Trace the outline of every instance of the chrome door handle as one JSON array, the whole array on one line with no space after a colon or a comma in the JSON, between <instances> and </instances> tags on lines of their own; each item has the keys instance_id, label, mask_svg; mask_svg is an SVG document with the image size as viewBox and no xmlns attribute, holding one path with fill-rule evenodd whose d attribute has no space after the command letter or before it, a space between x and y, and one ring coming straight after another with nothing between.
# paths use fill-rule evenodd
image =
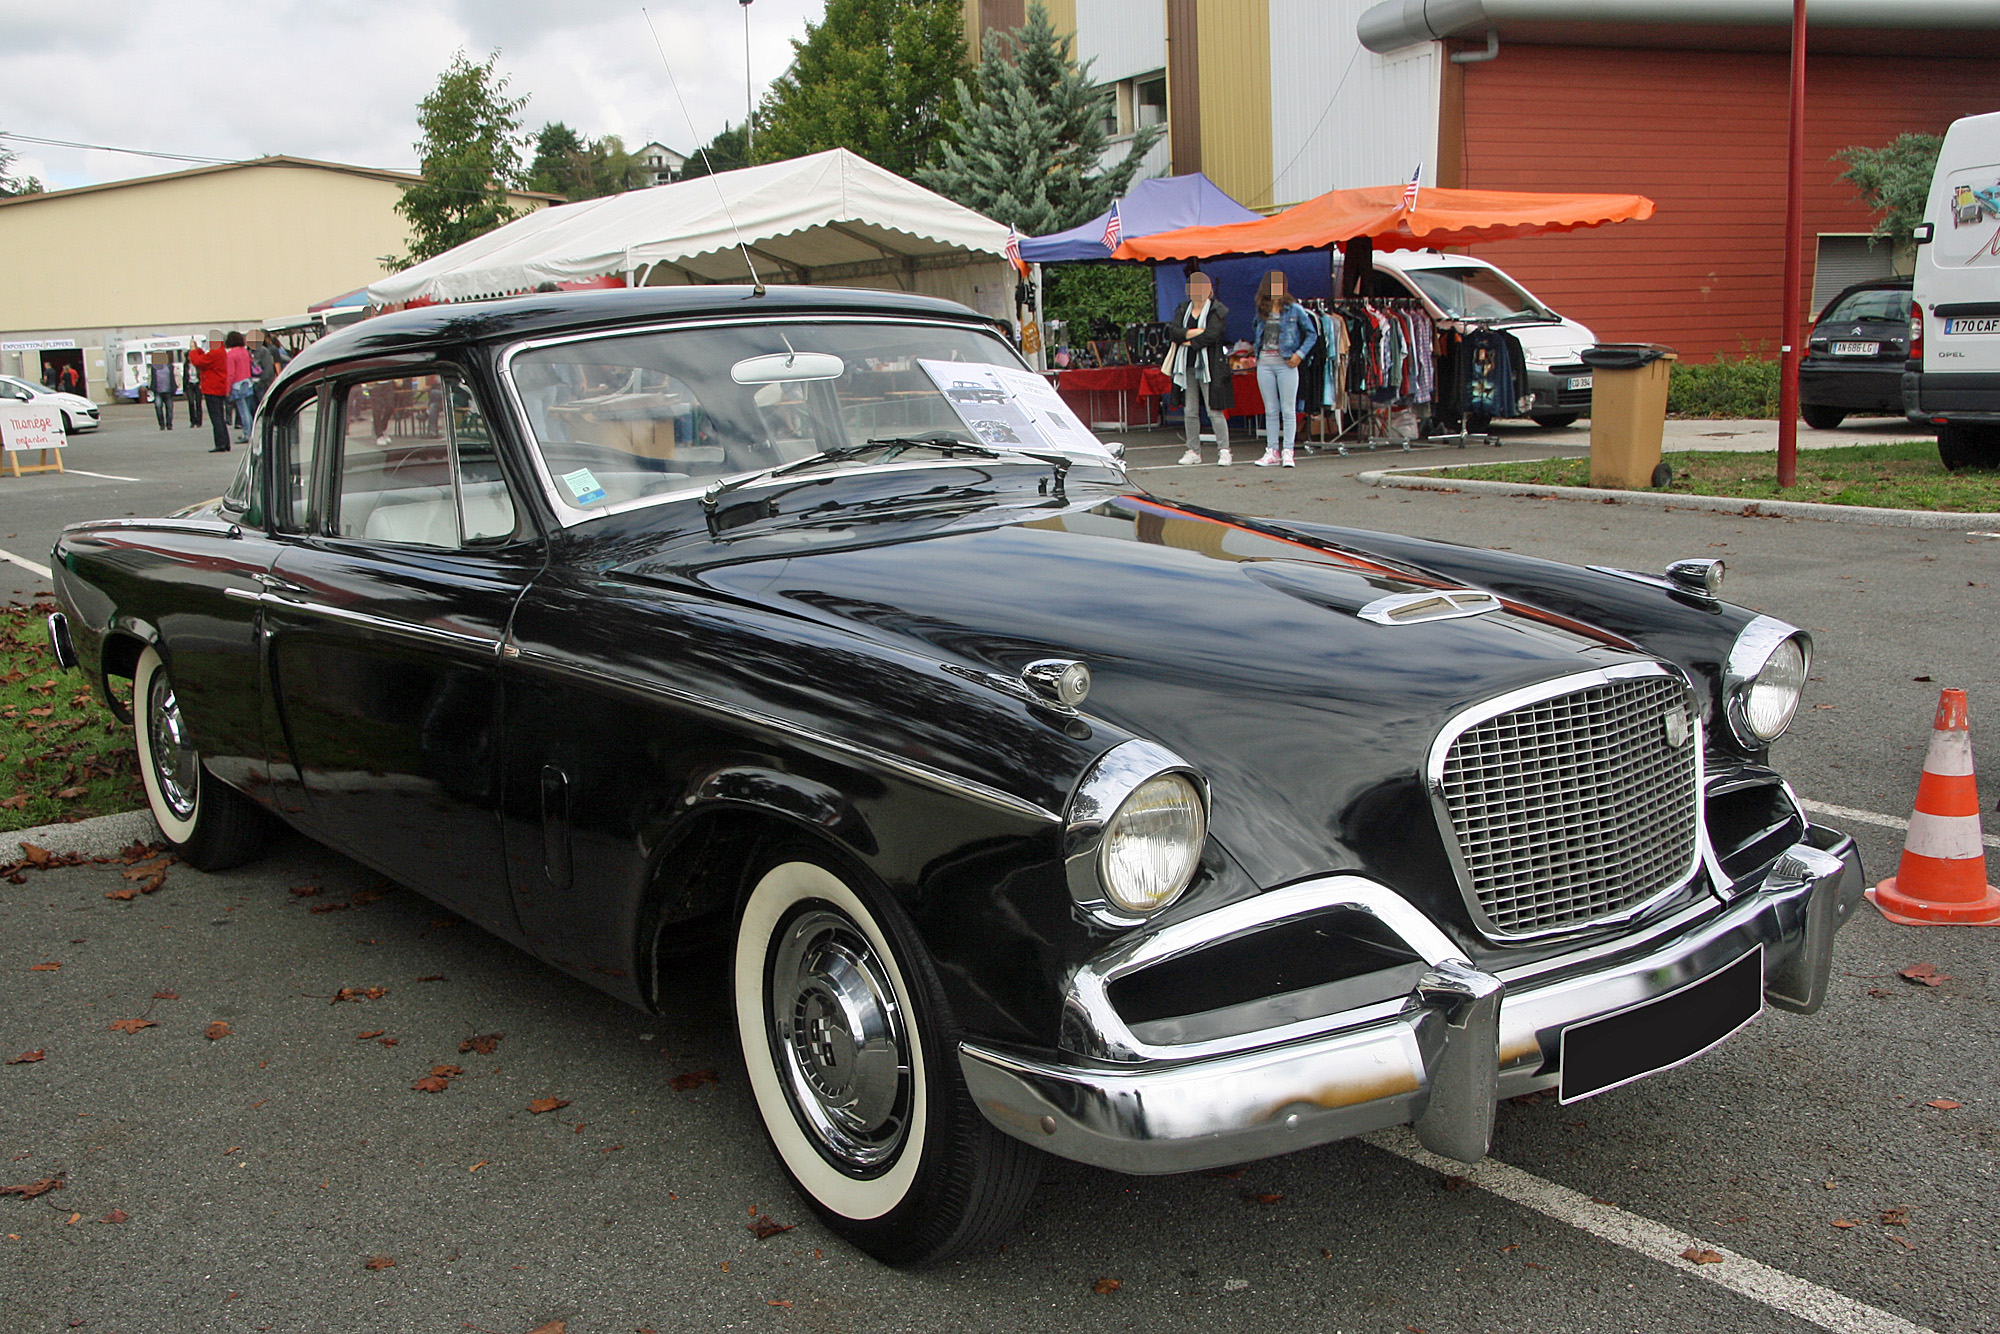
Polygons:
<instances>
[{"instance_id":1,"label":"chrome door handle","mask_svg":"<svg viewBox=\"0 0 2000 1334\"><path fill-rule=\"evenodd\" d=\"M251 577L269 590L300 594L310 592L308 588L266 572L258 572Z\"/></svg>"}]
</instances>

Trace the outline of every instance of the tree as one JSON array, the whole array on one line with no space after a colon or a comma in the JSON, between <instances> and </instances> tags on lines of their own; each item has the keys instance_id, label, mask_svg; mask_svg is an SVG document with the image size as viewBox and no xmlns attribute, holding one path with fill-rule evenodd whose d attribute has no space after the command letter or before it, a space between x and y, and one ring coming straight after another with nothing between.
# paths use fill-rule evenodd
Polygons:
<instances>
[{"instance_id":1,"label":"tree","mask_svg":"<svg viewBox=\"0 0 2000 1334\"><path fill-rule=\"evenodd\" d=\"M18 177L12 176L11 167L17 155L0 142L0 197L7 197L41 193L44 188L42 182L34 176Z\"/></svg>"},{"instance_id":2,"label":"tree","mask_svg":"<svg viewBox=\"0 0 2000 1334\"><path fill-rule=\"evenodd\" d=\"M1100 320L1114 327L1155 320L1157 316L1155 277L1150 265L1122 263L1071 263L1046 266L1043 271L1043 313L1048 321L1063 321L1068 329L1067 339L1072 345L1091 337Z\"/></svg>"},{"instance_id":3,"label":"tree","mask_svg":"<svg viewBox=\"0 0 2000 1334\"><path fill-rule=\"evenodd\" d=\"M576 131L561 121L544 123L533 139L535 154L521 183L529 190L559 194L572 199L582 197L573 192L579 181L577 167L586 150L585 141Z\"/></svg>"},{"instance_id":4,"label":"tree","mask_svg":"<svg viewBox=\"0 0 2000 1334\"><path fill-rule=\"evenodd\" d=\"M1036 0L1023 27L1008 35L989 31L986 54L977 71L976 94L960 80L955 89L960 111L938 167L917 174L919 181L960 203L1034 236L1074 226L1105 210L1127 188L1143 157L1165 130L1160 126L1141 128L1117 165L1101 170L1099 160L1108 142L1103 123L1113 92L1090 86L1087 63L1074 62L1071 39L1057 35L1040 0Z\"/></svg>"},{"instance_id":5,"label":"tree","mask_svg":"<svg viewBox=\"0 0 2000 1334\"><path fill-rule=\"evenodd\" d=\"M653 183L638 160L625 149L621 138L615 134L586 142L577 132L561 122L546 123L534 138L536 153L522 182L525 188L561 195L572 201L601 197L643 187Z\"/></svg>"},{"instance_id":6,"label":"tree","mask_svg":"<svg viewBox=\"0 0 2000 1334\"><path fill-rule=\"evenodd\" d=\"M773 84L760 111L754 148L757 161L769 162L843 146L892 171L909 177L933 160L946 140L949 118L954 114L953 85L967 64L960 0L829 0L821 23L807 23L804 41L793 39L793 65Z\"/></svg>"},{"instance_id":7,"label":"tree","mask_svg":"<svg viewBox=\"0 0 2000 1334\"><path fill-rule=\"evenodd\" d=\"M418 121L423 137L416 143L423 183L407 187L396 208L412 224L413 240L405 265L428 259L511 220L516 214L507 199L507 189L520 171L519 113L529 99L505 97L508 77L495 74L498 50L476 65L460 49L432 92L418 104Z\"/></svg>"},{"instance_id":8,"label":"tree","mask_svg":"<svg viewBox=\"0 0 2000 1334\"><path fill-rule=\"evenodd\" d=\"M1859 200L1879 215L1870 238L1871 246L1884 239L1895 245L1908 244L1915 226L1923 221L1929 190L1943 141L1939 135L1905 132L1881 148L1849 147L1832 156L1848 166L1839 176L1857 187Z\"/></svg>"},{"instance_id":9,"label":"tree","mask_svg":"<svg viewBox=\"0 0 2000 1334\"><path fill-rule=\"evenodd\" d=\"M707 144L690 155L680 170L679 179L685 179L710 174L711 169L717 173L737 169L748 165L745 126L726 123L724 128Z\"/></svg>"}]
</instances>

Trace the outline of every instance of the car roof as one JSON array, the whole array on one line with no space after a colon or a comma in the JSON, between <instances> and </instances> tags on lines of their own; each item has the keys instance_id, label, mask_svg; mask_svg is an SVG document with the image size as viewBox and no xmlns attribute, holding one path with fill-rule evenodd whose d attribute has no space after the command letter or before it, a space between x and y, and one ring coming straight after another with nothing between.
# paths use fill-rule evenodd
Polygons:
<instances>
[{"instance_id":1,"label":"car roof","mask_svg":"<svg viewBox=\"0 0 2000 1334\"><path fill-rule=\"evenodd\" d=\"M735 285L705 285L538 294L500 300L438 304L363 320L310 344L286 369L289 380L322 365L359 356L393 355L448 344L501 342L632 324L639 327L663 320L709 316L757 317L864 314L900 317L920 316L997 325L1001 322L952 301L892 292L820 286L770 286L761 290Z\"/></svg>"}]
</instances>

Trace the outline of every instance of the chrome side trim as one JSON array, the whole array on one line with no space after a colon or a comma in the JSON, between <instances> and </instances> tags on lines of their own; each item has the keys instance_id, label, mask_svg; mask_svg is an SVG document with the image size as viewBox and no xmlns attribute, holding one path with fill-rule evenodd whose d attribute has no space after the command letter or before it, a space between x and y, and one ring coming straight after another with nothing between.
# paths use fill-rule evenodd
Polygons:
<instances>
[{"instance_id":1,"label":"chrome side trim","mask_svg":"<svg viewBox=\"0 0 2000 1334\"><path fill-rule=\"evenodd\" d=\"M498 638L468 634L303 600L278 593L259 594L258 600L269 606L322 619L359 626L392 635L427 643L474 649L486 653L497 655L502 641Z\"/></svg>"},{"instance_id":2,"label":"chrome side trim","mask_svg":"<svg viewBox=\"0 0 2000 1334\"><path fill-rule=\"evenodd\" d=\"M1434 969L1446 963L1470 966L1462 952L1424 914L1388 888L1359 876L1342 874L1276 889L1121 941L1077 968L1065 1001L1059 1045L1066 1052L1092 1059L1125 1062L1190 1059L1240 1050L1246 1039L1228 1038L1168 1046L1147 1043L1135 1035L1109 1000L1109 986L1128 974L1271 927L1318 914L1343 909L1375 917ZM1392 999L1366 1011L1299 1021L1260 1032L1254 1040L1260 1045L1290 1042L1337 1027L1352 1027L1361 1016L1388 1017L1398 1012L1404 1002Z\"/></svg>"},{"instance_id":3,"label":"chrome side trim","mask_svg":"<svg viewBox=\"0 0 2000 1334\"><path fill-rule=\"evenodd\" d=\"M263 594L257 590L237 587L224 587L223 593L225 597L253 603L260 603L263 598Z\"/></svg>"},{"instance_id":4,"label":"chrome side trim","mask_svg":"<svg viewBox=\"0 0 2000 1334\"><path fill-rule=\"evenodd\" d=\"M1146 781L1166 773L1185 773L1201 794L1205 825L1212 797L1205 778L1177 755L1147 740L1136 739L1123 742L1098 758L1070 800L1065 821L1064 854L1066 880L1077 907L1093 920L1115 929L1133 928L1148 920L1147 916L1128 914L1109 901L1098 874L1098 858L1105 828L1126 799Z\"/></svg>"},{"instance_id":5,"label":"chrome side trim","mask_svg":"<svg viewBox=\"0 0 2000 1334\"><path fill-rule=\"evenodd\" d=\"M1421 623L1474 616L1502 609L1502 601L1491 593L1474 589L1439 589L1389 595L1366 604L1356 614L1359 619L1390 626Z\"/></svg>"},{"instance_id":6,"label":"chrome side trim","mask_svg":"<svg viewBox=\"0 0 2000 1334\"><path fill-rule=\"evenodd\" d=\"M1810 676L1813 645L1809 632L1777 619L1760 615L1740 631L1726 661L1723 684L1723 707L1729 730L1740 744L1756 752L1766 749L1777 738L1763 739L1751 730L1743 712L1749 686L1785 640L1798 638L1805 661L1805 675Z\"/></svg>"},{"instance_id":7,"label":"chrome side trim","mask_svg":"<svg viewBox=\"0 0 2000 1334\"><path fill-rule=\"evenodd\" d=\"M814 730L775 716L652 682L642 683L570 662L533 650L521 650L509 660L640 696L665 699L865 760L932 788L966 798L998 810L1052 824L1060 824L1063 818L1056 812L1000 790L887 752Z\"/></svg>"},{"instance_id":8,"label":"chrome side trim","mask_svg":"<svg viewBox=\"0 0 2000 1334\"><path fill-rule=\"evenodd\" d=\"M1705 734L1689 680L1680 669L1656 660L1618 664L1549 680L1482 701L1448 721L1434 740L1426 763L1426 783L1436 821L1469 915L1481 934L1496 943L1513 944L1595 932L1632 921L1682 890L1702 872L1707 848ZM1618 912L1541 931L1513 933L1498 931L1479 904L1470 870L1465 863L1444 791L1444 768L1452 746L1467 729L1529 704L1617 681L1658 676L1679 681L1688 693L1694 759L1695 847L1686 871L1662 890Z\"/></svg>"}]
</instances>

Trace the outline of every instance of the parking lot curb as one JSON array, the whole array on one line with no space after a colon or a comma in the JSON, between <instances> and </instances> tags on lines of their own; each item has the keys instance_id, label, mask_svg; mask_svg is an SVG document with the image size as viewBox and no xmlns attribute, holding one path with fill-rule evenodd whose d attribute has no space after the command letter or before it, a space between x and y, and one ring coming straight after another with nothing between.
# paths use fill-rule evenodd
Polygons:
<instances>
[{"instance_id":1,"label":"parking lot curb","mask_svg":"<svg viewBox=\"0 0 2000 1334\"><path fill-rule=\"evenodd\" d=\"M1 860L12 860L11 849L22 843L29 843L55 853L76 853L88 856L115 855L134 842L148 843L162 838L160 828L148 811L140 809L68 823L48 824L0 835Z\"/></svg>"},{"instance_id":2,"label":"parking lot curb","mask_svg":"<svg viewBox=\"0 0 2000 1334\"><path fill-rule=\"evenodd\" d=\"M1550 498L1736 514L1748 517L1776 517L1906 528L1954 530L2000 530L2000 513L1954 513L1778 500L1745 500L1737 498L1632 491L1413 475L1418 472L1433 472L1490 465L1468 463L1423 465L1419 468L1370 470L1358 474L1359 480L1378 487Z\"/></svg>"}]
</instances>

